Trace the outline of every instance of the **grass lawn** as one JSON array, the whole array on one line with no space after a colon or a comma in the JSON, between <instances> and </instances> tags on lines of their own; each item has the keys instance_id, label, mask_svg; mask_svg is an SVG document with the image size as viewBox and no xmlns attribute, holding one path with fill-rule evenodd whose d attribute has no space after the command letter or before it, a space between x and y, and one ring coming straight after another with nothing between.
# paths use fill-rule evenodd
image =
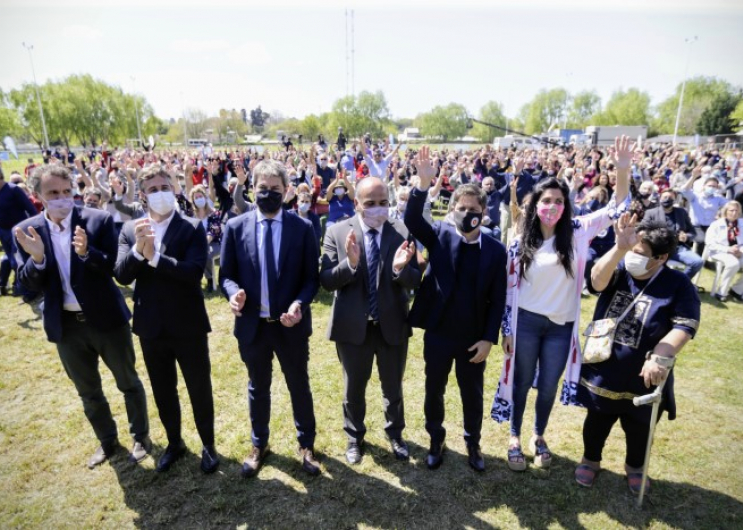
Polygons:
<instances>
[{"instance_id":1,"label":"grass lawn","mask_svg":"<svg viewBox=\"0 0 743 530\"><path fill-rule=\"evenodd\" d=\"M400 463L391 455L384 436L379 383L375 376L368 387L367 453L361 465L352 467L345 463L341 412L342 376L333 345L324 338L331 297L322 291L314 305L315 333L311 340L311 377L318 427L316 448L322 460L323 474L313 479L299 470L289 398L278 364L275 368L271 446L273 452L256 478L244 481L239 475L241 463L250 450L249 423L246 397L247 376L231 333L233 319L225 301L215 294L206 300L214 329L210 340L216 411L217 446L223 458L219 473L204 477L198 469L200 449L185 388L180 388L184 410L184 436L191 453L167 474L155 474L152 456L139 466L127 464L125 451L92 472L84 464L97 445L73 386L61 367L54 345L45 341L40 321L14 297L0 297L0 490L0 528L46 528L219 527L264 528L741 528L743 524L743 444L743 391L736 363L743 353L743 305L731 302L724 306L703 295L702 326L696 340L686 347L677 366L678 420L659 424L651 465L654 487L644 510L638 511L623 476L624 441L618 426L610 438L601 474L592 490L581 489L573 482L573 470L582 453L581 428L584 410L556 405L546 437L555 455L551 471L530 470L519 475L508 470L504 459L508 429L485 418L482 444L488 470L478 475L467 466L461 424L461 404L453 375L447 396L448 448L443 466L435 472L424 467L429 438L424 430L422 334L417 330L411 342L405 385L408 428L404 431L413 451L410 463ZM129 446L123 400L107 370L102 368L105 388L119 426L121 441ZM141 357L137 365L148 393L155 459L161 454L165 440ZM486 407L488 411L501 366L499 347L491 356L486 373ZM583 319L589 319L595 300L585 298ZM701 284L709 288L712 274L706 270ZM525 424L534 420L531 400Z\"/></svg>"}]
</instances>

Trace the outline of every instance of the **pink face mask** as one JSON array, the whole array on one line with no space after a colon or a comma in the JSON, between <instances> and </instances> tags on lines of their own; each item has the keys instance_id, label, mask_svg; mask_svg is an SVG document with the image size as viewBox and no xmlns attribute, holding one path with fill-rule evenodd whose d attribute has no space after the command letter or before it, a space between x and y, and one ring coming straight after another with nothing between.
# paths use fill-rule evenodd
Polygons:
<instances>
[{"instance_id":1,"label":"pink face mask","mask_svg":"<svg viewBox=\"0 0 743 530\"><path fill-rule=\"evenodd\" d=\"M539 204L537 207L537 214L542 223L543 223L549 227L555 226L561 217L564 210L564 204Z\"/></svg>"}]
</instances>

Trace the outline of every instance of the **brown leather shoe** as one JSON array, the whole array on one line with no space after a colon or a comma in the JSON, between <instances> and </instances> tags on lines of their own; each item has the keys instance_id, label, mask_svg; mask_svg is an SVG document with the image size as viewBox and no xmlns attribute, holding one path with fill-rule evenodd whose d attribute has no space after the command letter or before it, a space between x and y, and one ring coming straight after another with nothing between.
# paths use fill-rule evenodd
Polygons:
<instances>
[{"instance_id":1,"label":"brown leather shoe","mask_svg":"<svg viewBox=\"0 0 743 530\"><path fill-rule=\"evenodd\" d=\"M254 446L250 456L247 457L243 464L241 472L242 477L247 478L255 476L262 465L264 460L269 453L269 447L267 445L261 448Z\"/></svg>"},{"instance_id":2,"label":"brown leather shoe","mask_svg":"<svg viewBox=\"0 0 743 530\"><path fill-rule=\"evenodd\" d=\"M302 469L310 475L315 476L319 475L321 471L319 463L315 458L313 448L305 448L299 447L299 453L302 458Z\"/></svg>"},{"instance_id":3,"label":"brown leather shoe","mask_svg":"<svg viewBox=\"0 0 743 530\"><path fill-rule=\"evenodd\" d=\"M109 458L113 456L116 451L120 446L117 439L112 442L100 445L86 463L89 469L93 469L97 466L105 462Z\"/></svg>"}]
</instances>

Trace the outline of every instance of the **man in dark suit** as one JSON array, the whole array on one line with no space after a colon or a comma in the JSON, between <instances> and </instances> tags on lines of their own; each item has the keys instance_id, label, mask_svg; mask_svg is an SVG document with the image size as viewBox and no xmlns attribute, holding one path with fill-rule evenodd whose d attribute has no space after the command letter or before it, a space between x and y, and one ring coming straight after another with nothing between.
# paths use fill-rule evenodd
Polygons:
<instances>
[{"instance_id":1,"label":"man in dark suit","mask_svg":"<svg viewBox=\"0 0 743 530\"><path fill-rule=\"evenodd\" d=\"M247 367L249 378L248 387L253 449L243 465L242 474L246 477L255 476L268 453L272 360L275 352L284 374L291 397L303 470L312 475L320 474L320 468L314 456L315 418L308 373L309 340L312 330L310 305L318 289L318 244L311 224L298 216L286 214L281 207L288 187L288 175L285 167L277 161L265 160L254 167L253 178L257 209L229 220L222 239L220 285L236 317L234 329L242 359Z\"/></svg>"},{"instance_id":2,"label":"man in dark suit","mask_svg":"<svg viewBox=\"0 0 743 530\"><path fill-rule=\"evenodd\" d=\"M665 223L669 229L678 234L678 244L674 253L669 256L669 260L677 261L684 264L687 277L692 278L700 271L704 263L701 257L691 249L696 237L696 231L686 210L675 205L676 193L673 189L667 189L660 195L660 206L646 211L643 219L651 222L655 221Z\"/></svg>"},{"instance_id":3,"label":"man in dark suit","mask_svg":"<svg viewBox=\"0 0 743 530\"><path fill-rule=\"evenodd\" d=\"M458 187L451 199L453 225L446 222L427 223L423 217L424 202L435 171L429 157L429 147L423 146L415 161L420 182L419 186L411 191L404 219L412 235L428 249L429 265L410 314L410 324L424 329L424 354L426 378L425 414L427 431L432 439L426 465L431 469L437 469L442 461L445 435L444 420L444 395L448 376L454 363L462 401L464 417L464 434L470 466L477 471L484 471L484 462L479 445L483 414L483 385L485 362L493 344L497 343L506 294L506 254L503 245L491 237L481 237L480 226L487 203L485 193L475 184L466 184Z\"/></svg>"},{"instance_id":4,"label":"man in dark suit","mask_svg":"<svg viewBox=\"0 0 743 530\"><path fill-rule=\"evenodd\" d=\"M130 313L112 277L116 251L116 238L113 220L107 212L74 206L71 175L67 169L58 165L39 168L29 180L32 188L42 201L46 211L21 223L13 230L20 256L19 269L20 280L28 290L44 293L43 324L48 340L56 344L61 361L82 400L84 411L101 445L87 462L91 469L110 458L118 447L117 429L101 385L98 363L101 358L112 372L118 388L124 394L131 435L135 440L129 460L138 462L145 458L151 449L145 391L135 369L135 357L129 322Z\"/></svg>"},{"instance_id":5,"label":"man in dark suit","mask_svg":"<svg viewBox=\"0 0 743 530\"><path fill-rule=\"evenodd\" d=\"M385 430L397 460L409 459L409 450L401 435L405 426L402 385L411 328L408 323L408 291L419 286L421 275L416 260L410 260L415 254L415 243L407 241L408 232L401 221L388 220L389 203L387 186L377 177L367 177L357 184L355 198L356 216L332 226L325 235L320 281L324 288L335 293L327 338L336 342L337 352L343 368L345 386L343 405L344 427L348 437L346 456L349 463L356 464L361 461L366 428L364 422L366 411L365 391L372 369L375 353L382 390L386 423Z\"/></svg>"},{"instance_id":6,"label":"man in dark suit","mask_svg":"<svg viewBox=\"0 0 743 530\"><path fill-rule=\"evenodd\" d=\"M207 257L208 247L204 228L200 221L186 217L175 211L175 199L170 176L158 165L143 171L139 179L140 198L149 211L146 217L128 222L123 226L119 239L119 249L115 272L116 279L125 286L135 282L133 332L139 336L144 358L158 410L168 438L168 446L158 462L156 470L163 473L185 454L186 447L181 435L181 410L177 388L177 364L180 368L190 397L195 423L203 445L201 467L204 473L215 472L220 462L214 446L214 411L209 359L208 334L211 330L201 288L201 281Z\"/></svg>"}]
</instances>

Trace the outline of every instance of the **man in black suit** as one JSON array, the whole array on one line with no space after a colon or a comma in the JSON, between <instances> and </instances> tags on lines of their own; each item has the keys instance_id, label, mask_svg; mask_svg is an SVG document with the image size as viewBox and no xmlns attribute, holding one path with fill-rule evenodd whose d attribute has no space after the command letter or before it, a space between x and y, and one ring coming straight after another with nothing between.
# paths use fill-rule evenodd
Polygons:
<instances>
[{"instance_id":1,"label":"man in black suit","mask_svg":"<svg viewBox=\"0 0 743 530\"><path fill-rule=\"evenodd\" d=\"M669 256L669 260L677 261L683 263L685 267L684 273L691 279L702 269L704 263L701 257L691 249L696 237L696 231L686 210L675 205L676 193L673 189L667 189L660 195L660 206L646 211L643 219L650 222L655 221L666 223L669 229L678 234L679 243L674 253Z\"/></svg>"},{"instance_id":2,"label":"man in black suit","mask_svg":"<svg viewBox=\"0 0 743 530\"><path fill-rule=\"evenodd\" d=\"M314 443L316 431L313 403L308 374L309 340L312 330L310 305L318 289L318 243L311 223L298 216L285 214L281 206L289 186L286 167L275 160L265 160L254 167L253 178L257 209L229 220L223 236L220 263L220 285L236 318L234 330L242 360L246 365L249 377L248 387L253 449L241 468L243 476L250 477L256 474L268 453L270 410L270 394L273 354L277 357L290 392L303 470L312 475L321 473L314 455Z\"/></svg>"},{"instance_id":3,"label":"man in black suit","mask_svg":"<svg viewBox=\"0 0 743 530\"><path fill-rule=\"evenodd\" d=\"M133 330L139 337L156 404L168 438L168 446L158 462L156 470L163 473L185 454L186 447L181 435L181 410L177 388L177 364L180 368L190 397L196 426L203 444L201 466L203 473L215 472L220 462L214 446L214 411L209 359L208 334L211 330L201 288L201 281L208 253L208 247L204 227L200 221L186 217L175 211L175 199L170 175L157 165L145 170L139 178L140 199L147 205L148 215L140 219L128 221L121 230L115 274L117 280L126 286L135 281Z\"/></svg>"},{"instance_id":4,"label":"man in black suit","mask_svg":"<svg viewBox=\"0 0 743 530\"><path fill-rule=\"evenodd\" d=\"M445 438L444 419L444 395L449 373L454 363L462 401L464 417L464 435L470 466L477 471L484 471L484 462L479 445L483 414L483 389L485 362L493 344L497 344L506 295L506 254L503 245L491 237L481 237L480 226L487 203L486 194L475 184L459 186L452 196L450 216L454 224L439 221L430 226L423 218L424 203L435 171L430 160L429 147L423 146L415 161L420 185L411 191L404 220L412 235L426 247L429 253L429 265L410 314L411 325L425 329L424 352L426 379L425 413L427 431L432 439L426 463L431 470L441 466Z\"/></svg>"},{"instance_id":5,"label":"man in black suit","mask_svg":"<svg viewBox=\"0 0 743 530\"><path fill-rule=\"evenodd\" d=\"M19 269L20 280L26 288L44 294L43 323L48 340L56 344L61 361L82 400L84 411L101 445L88 460L88 467L92 469L114 454L118 447L117 428L101 385L98 363L101 358L112 372L118 388L124 394L131 435L135 441L129 459L136 463L145 458L151 449L145 391L135 369L135 356L129 322L130 313L112 277L116 251L116 238L113 220L107 212L74 206L71 175L62 165L50 165L36 170L28 182L44 206L45 212L22 222L13 230L20 256Z\"/></svg>"},{"instance_id":6,"label":"man in black suit","mask_svg":"<svg viewBox=\"0 0 743 530\"><path fill-rule=\"evenodd\" d=\"M387 186L377 177L367 177L357 184L355 198L357 213L353 218L335 224L325 235L320 281L324 289L336 292L327 337L336 342L337 352L343 368L345 386L343 405L344 429L348 437L346 456L349 463L356 464L361 461L366 428L364 422L366 411L365 391L372 369L375 353L382 390L386 423L385 430L397 459L408 460L409 448L402 438L402 431L405 427L402 384L411 329L408 323L408 291L419 287L421 276L416 260L410 260L415 254L415 243L407 241L408 232L401 221L388 220L389 203Z\"/></svg>"}]
</instances>

